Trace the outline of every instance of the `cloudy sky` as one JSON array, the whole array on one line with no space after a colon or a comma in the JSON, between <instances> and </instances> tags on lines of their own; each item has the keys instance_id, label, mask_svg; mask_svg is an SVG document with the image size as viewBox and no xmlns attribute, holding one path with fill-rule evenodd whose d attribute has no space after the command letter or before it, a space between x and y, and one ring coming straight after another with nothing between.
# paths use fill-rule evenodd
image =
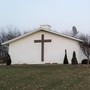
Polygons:
<instances>
[{"instance_id":1,"label":"cloudy sky","mask_svg":"<svg viewBox=\"0 0 90 90\"><path fill-rule=\"evenodd\" d=\"M10 25L14 26L18 28L22 31L29 30L33 30L35 28L39 27L39 25L47 24L51 25L53 30L56 30L60 32L70 30L72 29L72 26L76 26L76 27L79 32L83 32L86 33L90 32L90 0L0 0L0 27L5 27L9 25Z\"/></svg>"}]
</instances>

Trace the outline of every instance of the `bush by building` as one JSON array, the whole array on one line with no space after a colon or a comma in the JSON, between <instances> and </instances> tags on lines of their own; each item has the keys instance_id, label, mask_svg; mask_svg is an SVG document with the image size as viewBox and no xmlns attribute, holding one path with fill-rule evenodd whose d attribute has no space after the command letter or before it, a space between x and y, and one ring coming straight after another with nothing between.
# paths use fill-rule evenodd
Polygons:
<instances>
[{"instance_id":1,"label":"bush by building","mask_svg":"<svg viewBox=\"0 0 90 90\"><path fill-rule=\"evenodd\" d=\"M65 54L63 64L69 64L67 56L67 50L65 50Z\"/></svg>"},{"instance_id":2,"label":"bush by building","mask_svg":"<svg viewBox=\"0 0 90 90\"><path fill-rule=\"evenodd\" d=\"M71 63L74 65L78 64L78 61L77 60L75 51L74 50L72 58Z\"/></svg>"},{"instance_id":3,"label":"bush by building","mask_svg":"<svg viewBox=\"0 0 90 90\"><path fill-rule=\"evenodd\" d=\"M11 59L9 54L7 54L6 65L11 65Z\"/></svg>"},{"instance_id":4,"label":"bush by building","mask_svg":"<svg viewBox=\"0 0 90 90\"><path fill-rule=\"evenodd\" d=\"M82 64L88 64L88 59L83 59L81 63ZM90 60L89 63L90 65Z\"/></svg>"}]
</instances>

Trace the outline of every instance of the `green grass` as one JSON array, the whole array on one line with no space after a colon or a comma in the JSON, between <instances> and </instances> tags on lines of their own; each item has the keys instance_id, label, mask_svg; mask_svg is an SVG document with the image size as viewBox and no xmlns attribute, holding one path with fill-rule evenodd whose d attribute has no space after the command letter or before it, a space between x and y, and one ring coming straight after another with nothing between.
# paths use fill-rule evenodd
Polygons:
<instances>
[{"instance_id":1,"label":"green grass","mask_svg":"<svg viewBox=\"0 0 90 90\"><path fill-rule=\"evenodd\" d=\"M80 65L75 66L69 65L18 65L14 66L0 66L0 90L90 90L90 67L88 68L85 67Z\"/></svg>"}]
</instances>

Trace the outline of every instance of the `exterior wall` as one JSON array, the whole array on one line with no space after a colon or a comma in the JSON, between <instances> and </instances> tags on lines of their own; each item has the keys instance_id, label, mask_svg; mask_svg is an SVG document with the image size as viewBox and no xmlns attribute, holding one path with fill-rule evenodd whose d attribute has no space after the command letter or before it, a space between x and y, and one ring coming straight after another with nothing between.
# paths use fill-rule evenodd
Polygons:
<instances>
[{"instance_id":1,"label":"exterior wall","mask_svg":"<svg viewBox=\"0 0 90 90\"><path fill-rule=\"evenodd\" d=\"M12 64L37 64L52 63L63 63L63 61L65 53L65 48L67 51L67 52L69 63L71 63L71 59L72 57L73 51L76 51L76 55L79 63L80 63L82 59L86 58L81 50L79 46L79 43L76 41L63 37L56 35L43 31L40 31L38 32L26 37L27 38L24 38L12 43L10 43L9 48L9 53L11 57L12 61ZM41 43L34 43L34 40L41 40L41 34L44 34L45 38L46 39L50 39L53 41L51 42L46 42L44 45L44 62L41 61Z\"/></svg>"}]
</instances>

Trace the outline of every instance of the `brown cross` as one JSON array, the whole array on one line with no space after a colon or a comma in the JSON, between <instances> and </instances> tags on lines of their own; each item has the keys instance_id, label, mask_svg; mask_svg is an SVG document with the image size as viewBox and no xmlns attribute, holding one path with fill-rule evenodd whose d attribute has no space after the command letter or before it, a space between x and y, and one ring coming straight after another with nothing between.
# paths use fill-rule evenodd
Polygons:
<instances>
[{"instance_id":1,"label":"brown cross","mask_svg":"<svg viewBox=\"0 0 90 90\"><path fill-rule=\"evenodd\" d=\"M41 43L41 61L44 61L44 43L47 42L51 42L51 39L44 39L44 35L42 33L41 38L41 40L34 40L35 43Z\"/></svg>"}]
</instances>

